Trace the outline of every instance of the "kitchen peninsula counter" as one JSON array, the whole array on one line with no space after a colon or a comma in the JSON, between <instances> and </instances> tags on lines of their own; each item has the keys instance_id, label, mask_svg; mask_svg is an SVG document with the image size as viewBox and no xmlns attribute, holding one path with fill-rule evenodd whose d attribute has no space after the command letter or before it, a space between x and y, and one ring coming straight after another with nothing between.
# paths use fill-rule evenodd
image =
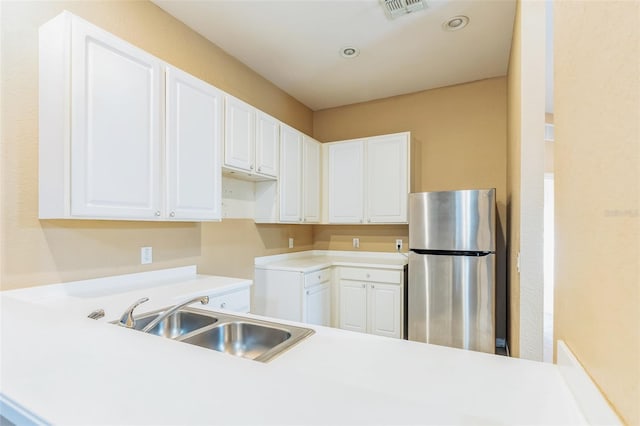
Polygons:
<instances>
[{"instance_id":1,"label":"kitchen peninsula counter","mask_svg":"<svg viewBox=\"0 0 640 426\"><path fill-rule=\"evenodd\" d=\"M584 424L585 419L557 367L553 365L316 326L301 325L314 329L315 333L268 363L261 363L109 324L142 293L156 301L154 305L140 306L138 314L193 296L204 289L196 286L207 281L221 287L247 284L245 280L217 277L202 277L184 285L176 283L93 297L87 293L82 297L61 295L36 298L38 289L0 293L2 334L0 390L4 396L47 423L64 424L363 424ZM86 309L99 304L108 305L107 314L102 320L88 319Z\"/></svg>"}]
</instances>

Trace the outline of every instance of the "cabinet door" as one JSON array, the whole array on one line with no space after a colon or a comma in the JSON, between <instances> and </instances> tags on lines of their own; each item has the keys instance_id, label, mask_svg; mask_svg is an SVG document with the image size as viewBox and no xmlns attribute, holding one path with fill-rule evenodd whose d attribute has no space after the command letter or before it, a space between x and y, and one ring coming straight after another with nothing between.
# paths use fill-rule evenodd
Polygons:
<instances>
[{"instance_id":1,"label":"cabinet door","mask_svg":"<svg viewBox=\"0 0 640 426\"><path fill-rule=\"evenodd\" d=\"M208 297L210 297L209 304L203 305L198 304L194 306L200 309L215 311L222 309L236 312L247 313L250 311L250 288L242 288L221 294L213 294Z\"/></svg>"},{"instance_id":2,"label":"cabinet door","mask_svg":"<svg viewBox=\"0 0 640 426\"><path fill-rule=\"evenodd\" d=\"M368 333L390 337L401 338L401 289L399 285L373 283L369 284L368 301Z\"/></svg>"},{"instance_id":3,"label":"cabinet door","mask_svg":"<svg viewBox=\"0 0 640 426\"><path fill-rule=\"evenodd\" d=\"M303 200L303 222L316 223L320 221L320 176L321 154L321 144L317 141L304 135L303 140L303 181L304 189L302 194Z\"/></svg>"},{"instance_id":4,"label":"cabinet door","mask_svg":"<svg viewBox=\"0 0 640 426\"><path fill-rule=\"evenodd\" d=\"M276 177L278 176L279 142L280 126L278 121L272 117L257 110L256 117L256 134L255 149L256 171L261 174Z\"/></svg>"},{"instance_id":5,"label":"cabinet door","mask_svg":"<svg viewBox=\"0 0 640 426\"><path fill-rule=\"evenodd\" d=\"M254 285L252 291L253 295L251 312L255 314L276 318L300 322L304 320L303 309L304 294L302 290L304 281L303 273L296 271L288 271L268 269L263 269L256 267L254 271Z\"/></svg>"},{"instance_id":6,"label":"cabinet door","mask_svg":"<svg viewBox=\"0 0 640 426\"><path fill-rule=\"evenodd\" d=\"M226 96L225 103L225 121L224 144L224 165L251 172L254 168L255 122L255 109L250 105L235 98L230 96Z\"/></svg>"},{"instance_id":7,"label":"cabinet door","mask_svg":"<svg viewBox=\"0 0 640 426\"><path fill-rule=\"evenodd\" d=\"M330 285L328 281L321 284L305 290L304 323L326 326L330 326Z\"/></svg>"},{"instance_id":8,"label":"cabinet door","mask_svg":"<svg viewBox=\"0 0 640 426\"><path fill-rule=\"evenodd\" d=\"M339 318L340 328L353 331L362 332L367 332L367 293L366 284L360 281L340 280L340 313Z\"/></svg>"},{"instance_id":9,"label":"cabinet door","mask_svg":"<svg viewBox=\"0 0 640 426\"><path fill-rule=\"evenodd\" d=\"M368 139L366 153L367 174L366 191L367 206L366 221L372 223L407 223L408 183L408 141L406 135L391 135Z\"/></svg>"},{"instance_id":10,"label":"cabinet door","mask_svg":"<svg viewBox=\"0 0 640 426\"><path fill-rule=\"evenodd\" d=\"M363 160L364 146L362 141L352 141L333 144L329 146L328 150L329 218L329 223L361 223L363 219L363 172L364 164Z\"/></svg>"},{"instance_id":11,"label":"cabinet door","mask_svg":"<svg viewBox=\"0 0 640 426\"><path fill-rule=\"evenodd\" d=\"M302 134L294 129L284 125L281 125L281 147L279 184L280 192L280 221L285 222L300 222L302 219L301 209L302 205L301 201L302 183Z\"/></svg>"},{"instance_id":12,"label":"cabinet door","mask_svg":"<svg viewBox=\"0 0 640 426\"><path fill-rule=\"evenodd\" d=\"M72 63L71 88L71 217L151 219L161 214L161 186L160 177L161 155L162 67L158 59L83 21L74 19L72 24L71 59Z\"/></svg>"},{"instance_id":13,"label":"cabinet door","mask_svg":"<svg viewBox=\"0 0 640 426\"><path fill-rule=\"evenodd\" d=\"M168 68L166 75L166 91L167 95L166 112L167 116L166 159L167 216L171 219L221 220L221 185L220 158L222 135L223 94L212 86L188 74L174 68Z\"/></svg>"}]
</instances>

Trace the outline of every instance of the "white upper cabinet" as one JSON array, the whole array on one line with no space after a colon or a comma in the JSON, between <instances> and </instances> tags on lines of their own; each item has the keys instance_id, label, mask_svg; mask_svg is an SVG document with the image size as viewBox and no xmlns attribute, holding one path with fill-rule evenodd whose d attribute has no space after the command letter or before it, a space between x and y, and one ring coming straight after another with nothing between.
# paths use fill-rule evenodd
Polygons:
<instances>
[{"instance_id":1,"label":"white upper cabinet","mask_svg":"<svg viewBox=\"0 0 640 426\"><path fill-rule=\"evenodd\" d=\"M409 186L409 133L401 133L354 140L328 143L328 223L407 223L407 209Z\"/></svg>"},{"instance_id":2,"label":"white upper cabinet","mask_svg":"<svg viewBox=\"0 0 640 426\"><path fill-rule=\"evenodd\" d=\"M238 178L256 180L275 179L278 175L280 127L279 121L248 104L227 94L225 105L224 166L227 172Z\"/></svg>"},{"instance_id":3,"label":"white upper cabinet","mask_svg":"<svg viewBox=\"0 0 640 426\"><path fill-rule=\"evenodd\" d=\"M225 125L224 148L224 165L242 170L248 172L253 172L255 165L254 161L255 153L255 110L252 106L233 97L227 95L225 105Z\"/></svg>"},{"instance_id":4,"label":"white upper cabinet","mask_svg":"<svg viewBox=\"0 0 640 426\"><path fill-rule=\"evenodd\" d=\"M71 196L71 215L86 217L120 217L151 218L161 207L160 191L161 105L162 63L152 56L83 21L74 20L72 24L71 64L71 174L73 181Z\"/></svg>"},{"instance_id":5,"label":"white upper cabinet","mask_svg":"<svg viewBox=\"0 0 640 426\"><path fill-rule=\"evenodd\" d=\"M261 174L274 177L278 177L279 157L279 146L280 124L278 120L260 111L256 111L256 136L255 151L256 171Z\"/></svg>"},{"instance_id":6,"label":"white upper cabinet","mask_svg":"<svg viewBox=\"0 0 640 426\"><path fill-rule=\"evenodd\" d=\"M293 222L298 223L302 221L302 145L303 138L301 133L294 129L283 124L281 128L280 151L281 163L279 179L279 189L280 222Z\"/></svg>"},{"instance_id":7,"label":"white upper cabinet","mask_svg":"<svg viewBox=\"0 0 640 426\"><path fill-rule=\"evenodd\" d=\"M223 93L212 86L186 73L168 66L166 76L167 111L166 166L167 211L170 218L179 220L200 219L216 220L221 218L221 179L220 160L223 129Z\"/></svg>"},{"instance_id":8,"label":"white upper cabinet","mask_svg":"<svg viewBox=\"0 0 640 426\"><path fill-rule=\"evenodd\" d=\"M397 135L382 136L368 139L366 143L366 189L366 219L368 223L402 223L407 222L408 194L408 141L405 134Z\"/></svg>"},{"instance_id":9,"label":"white upper cabinet","mask_svg":"<svg viewBox=\"0 0 640 426\"><path fill-rule=\"evenodd\" d=\"M303 167L302 171L303 185L302 197L303 209L303 222L308 223L319 223L321 210L320 208L321 190L321 143L305 135L303 138Z\"/></svg>"},{"instance_id":10,"label":"white upper cabinet","mask_svg":"<svg viewBox=\"0 0 640 426\"><path fill-rule=\"evenodd\" d=\"M214 220L220 218L219 175L221 132L221 98L211 87L184 73L171 68L165 82L165 63L151 55L65 11L40 28L39 75L39 168L39 217L134 220Z\"/></svg>"},{"instance_id":11,"label":"white upper cabinet","mask_svg":"<svg viewBox=\"0 0 640 426\"><path fill-rule=\"evenodd\" d=\"M281 159L279 180L279 222L296 223L320 223L320 197L321 143L284 124L281 127L280 153Z\"/></svg>"},{"instance_id":12,"label":"white upper cabinet","mask_svg":"<svg viewBox=\"0 0 640 426\"><path fill-rule=\"evenodd\" d=\"M161 171L162 152L163 64L158 59L104 31L68 13L63 13L40 28L39 88L40 92L39 187L41 218L85 218L154 220L162 214Z\"/></svg>"},{"instance_id":13,"label":"white upper cabinet","mask_svg":"<svg viewBox=\"0 0 640 426\"><path fill-rule=\"evenodd\" d=\"M329 223L363 223L364 212L364 141L356 141L332 143L328 148L328 183L329 205Z\"/></svg>"}]
</instances>

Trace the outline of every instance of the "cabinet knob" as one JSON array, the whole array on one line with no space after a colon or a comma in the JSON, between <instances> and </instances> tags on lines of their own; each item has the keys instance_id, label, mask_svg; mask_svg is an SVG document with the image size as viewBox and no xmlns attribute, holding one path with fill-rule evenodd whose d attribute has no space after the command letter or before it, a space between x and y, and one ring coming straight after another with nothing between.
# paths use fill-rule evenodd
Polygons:
<instances>
[{"instance_id":1,"label":"cabinet knob","mask_svg":"<svg viewBox=\"0 0 640 426\"><path fill-rule=\"evenodd\" d=\"M366 276L367 280L368 279L370 278L370 274L367 273Z\"/></svg>"},{"instance_id":2,"label":"cabinet knob","mask_svg":"<svg viewBox=\"0 0 640 426\"><path fill-rule=\"evenodd\" d=\"M306 293L308 295L311 293L307 290Z\"/></svg>"},{"instance_id":3,"label":"cabinet knob","mask_svg":"<svg viewBox=\"0 0 640 426\"><path fill-rule=\"evenodd\" d=\"M175 217L175 211L171 211L170 213L170 217Z\"/></svg>"},{"instance_id":4,"label":"cabinet knob","mask_svg":"<svg viewBox=\"0 0 640 426\"><path fill-rule=\"evenodd\" d=\"M161 213L158 209L155 213L155 216L159 217Z\"/></svg>"},{"instance_id":5,"label":"cabinet knob","mask_svg":"<svg viewBox=\"0 0 640 426\"><path fill-rule=\"evenodd\" d=\"M366 288L366 285L364 284L362 284L362 288Z\"/></svg>"},{"instance_id":6,"label":"cabinet knob","mask_svg":"<svg viewBox=\"0 0 640 426\"><path fill-rule=\"evenodd\" d=\"M258 171L261 172L261 167L262 166L258 167Z\"/></svg>"},{"instance_id":7,"label":"cabinet knob","mask_svg":"<svg viewBox=\"0 0 640 426\"><path fill-rule=\"evenodd\" d=\"M254 166L252 165L250 165L250 170L253 170L254 168Z\"/></svg>"},{"instance_id":8,"label":"cabinet knob","mask_svg":"<svg viewBox=\"0 0 640 426\"><path fill-rule=\"evenodd\" d=\"M375 287L375 285L372 284L371 287L373 290Z\"/></svg>"},{"instance_id":9,"label":"cabinet knob","mask_svg":"<svg viewBox=\"0 0 640 426\"><path fill-rule=\"evenodd\" d=\"M321 279L321 275L319 273L318 278L319 281Z\"/></svg>"},{"instance_id":10,"label":"cabinet knob","mask_svg":"<svg viewBox=\"0 0 640 426\"><path fill-rule=\"evenodd\" d=\"M222 302L220 305L220 308L225 308L226 306L226 302Z\"/></svg>"}]
</instances>

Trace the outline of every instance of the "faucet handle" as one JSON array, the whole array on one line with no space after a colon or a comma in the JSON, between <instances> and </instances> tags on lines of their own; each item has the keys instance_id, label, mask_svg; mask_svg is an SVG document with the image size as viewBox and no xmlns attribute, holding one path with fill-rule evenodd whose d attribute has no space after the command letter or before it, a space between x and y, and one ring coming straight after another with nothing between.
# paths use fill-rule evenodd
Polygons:
<instances>
[{"instance_id":1,"label":"faucet handle","mask_svg":"<svg viewBox=\"0 0 640 426\"><path fill-rule=\"evenodd\" d=\"M96 310L95 310L88 315L88 318L96 320L101 318L105 316L105 312L104 309L98 309Z\"/></svg>"},{"instance_id":2,"label":"faucet handle","mask_svg":"<svg viewBox=\"0 0 640 426\"><path fill-rule=\"evenodd\" d=\"M135 321L133 317L133 312L136 307L141 304L149 300L148 296L143 298L139 299L130 306L124 313L120 319L118 323L121 327L122 326L129 328L134 328L135 324Z\"/></svg>"}]
</instances>

